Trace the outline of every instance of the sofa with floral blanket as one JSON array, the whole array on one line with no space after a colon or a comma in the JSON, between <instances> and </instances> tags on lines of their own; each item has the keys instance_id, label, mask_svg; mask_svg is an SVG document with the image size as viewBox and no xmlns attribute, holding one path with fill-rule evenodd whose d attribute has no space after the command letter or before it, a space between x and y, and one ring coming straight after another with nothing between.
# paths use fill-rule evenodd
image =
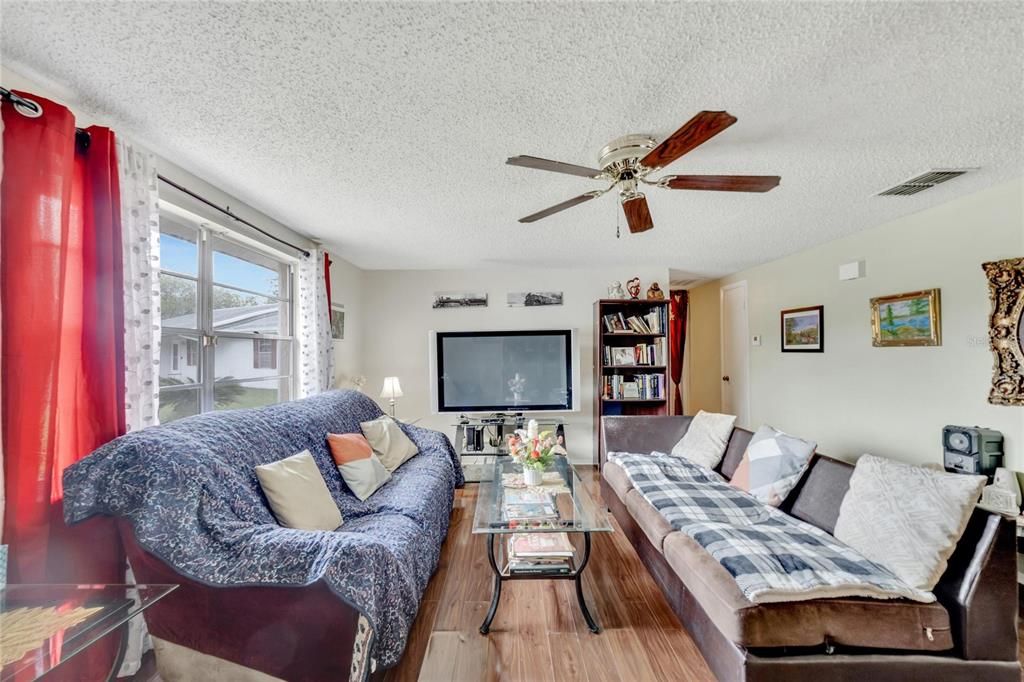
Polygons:
<instances>
[{"instance_id":1,"label":"sofa with floral blanket","mask_svg":"<svg viewBox=\"0 0 1024 682\"><path fill-rule=\"evenodd\" d=\"M381 416L381 410L369 397L354 391L334 391L310 398L261 408L203 414L129 434L113 441L68 469L65 475L65 519L72 524L98 514L116 517L138 582L180 584L180 588L145 612L147 626L156 643L158 665L165 679L184 679L215 674L233 679L360 680L395 664L401 656L424 590L436 567L447 530L456 487L463 485L461 468L446 435L406 424L401 426L420 452L394 471L390 481L362 502L347 488L332 459L326 437L328 433L359 433L361 423ZM312 454L344 521L335 531L304 531L278 526L253 469L304 451Z\"/></svg>"},{"instance_id":2,"label":"sofa with floral blanket","mask_svg":"<svg viewBox=\"0 0 1024 682\"><path fill-rule=\"evenodd\" d=\"M602 496L716 676L721 680L794 681L833 679L910 680L1019 681L1015 536L1012 520L976 509L929 601L908 593L905 598L874 599L857 596L771 601L754 596L766 587L758 574L739 576L716 556L714 543L703 537L700 515L708 516L708 509L685 510L694 497L666 495L673 503L654 506L648 501L674 483L702 491L697 497L712 501L712 514L758 515L774 525L802 525L809 539L830 540L854 469L852 465L816 454L802 478L778 510L747 511L743 494L726 491L717 481L731 479L753 434L734 428L717 472L707 472L705 490L699 473L669 471L654 488L644 481L643 454L670 452L688 429L691 417L634 416L602 418L602 453L637 453L629 456L610 455L602 464ZM748 524L758 543L751 556L773 537ZM719 506L719 499L735 495L742 499L736 504ZM648 467L659 469L656 454ZM799 552L785 558L800 560Z\"/></svg>"}]
</instances>

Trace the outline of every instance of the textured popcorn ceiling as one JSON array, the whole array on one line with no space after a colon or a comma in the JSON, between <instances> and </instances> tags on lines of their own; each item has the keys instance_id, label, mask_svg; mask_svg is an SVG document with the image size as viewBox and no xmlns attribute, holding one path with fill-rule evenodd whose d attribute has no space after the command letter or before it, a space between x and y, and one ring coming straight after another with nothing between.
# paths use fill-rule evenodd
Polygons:
<instances>
[{"instance_id":1,"label":"textured popcorn ceiling","mask_svg":"<svg viewBox=\"0 0 1024 682\"><path fill-rule=\"evenodd\" d=\"M9 66L62 83L83 109L152 146L155 150L287 224L334 246L346 258L365 268L504 267L531 259L552 266L648 263L706 276L728 273L912 213L1024 173L1024 2L513 3L183 3L7 2L2 3L2 54ZM669 172L779 174L782 186L765 195L647 189L656 230L616 240L617 198L611 194L532 225L519 225L519 217L602 185L586 179L506 166L507 156L526 153L591 166L605 143L628 132L666 136L700 109L726 109L740 119L732 128L669 167ZM874 193L931 167L979 166L982 170L908 199L873 197Z\"/></svg>"}]
</instances>

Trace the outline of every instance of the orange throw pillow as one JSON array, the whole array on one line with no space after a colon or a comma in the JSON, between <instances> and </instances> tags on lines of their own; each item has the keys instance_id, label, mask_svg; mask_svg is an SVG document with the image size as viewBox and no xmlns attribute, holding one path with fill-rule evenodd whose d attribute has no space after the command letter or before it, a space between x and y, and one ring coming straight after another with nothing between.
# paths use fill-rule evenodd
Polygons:
<instances>
[{"instance_id":1,"label":"orange throw pillow","mask_svg":"<svg viewBox=\"0 0 1024 682\"><path fill-rule=\"evenodd\" d=\"M336 465L341 465L368 458L372 455L373 451L365 436L355 433L346 434L328 434L327 438L333 459Z\"/></svg>"}]
</instances>

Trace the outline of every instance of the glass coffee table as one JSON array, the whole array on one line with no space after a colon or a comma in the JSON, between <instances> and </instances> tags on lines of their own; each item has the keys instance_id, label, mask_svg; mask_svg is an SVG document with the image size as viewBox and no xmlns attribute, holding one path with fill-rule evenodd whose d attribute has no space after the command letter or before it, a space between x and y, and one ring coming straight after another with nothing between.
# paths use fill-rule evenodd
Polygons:
<instances>
[{"instance_id":1,"label":"glass coffee table","mask_svg":"<svg viewBox=\"0 0 1024 682\"><path fill-rule=\"evenodd\" d=\"M38 679L96 643L115 630L121 629L119 648L108 677L113 681L121 665L127 641L125 630L129 621L175 589L177 585L9 584L0 588L0 681Z\"/></svg>"},{"instance_id":2,"label":"glass coffee table","mask_svg":"<svg viewBox=\"0 0 1024 682\"><path fill-rule=\"evenodd\" d=\"M579 606L590 630L597 634L601 629L588 610L584 597L581 578L591 553L591 532L612 532L613 527L607 511L592 499L575 470L565 457L559 456L546 472L542 486L527 487L523 485L521 468L508 457L498 457L490 466L480 485L473 526L473 534L485 534L489 561L494 574L492 600L480 632L486 636L497 611L503 582L510 580L570 580L574 582ZM583 549L580 557L575 542L565 542L582 536Z\"/></svg>"}]
</instances>

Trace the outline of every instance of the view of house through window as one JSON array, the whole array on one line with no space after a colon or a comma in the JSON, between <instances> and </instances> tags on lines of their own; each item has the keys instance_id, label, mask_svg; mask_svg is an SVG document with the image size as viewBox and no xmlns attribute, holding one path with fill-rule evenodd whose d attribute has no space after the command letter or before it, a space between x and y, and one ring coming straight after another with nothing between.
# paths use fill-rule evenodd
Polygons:
<instances>
[{"instance_id":1,"label":"view of house through window","mask_svg":"<svg viewBox=\"0 0 1024 682\"><path fill-rule=\"evenodd\" d=\"M160 371L160 422L164 422L205 411L260 406L290 399L292 382L292 303L290 267L287 262L220 237L215 233L164 211L161 215L160 276L162 335Z\"/></svg>"}]
</instances>

